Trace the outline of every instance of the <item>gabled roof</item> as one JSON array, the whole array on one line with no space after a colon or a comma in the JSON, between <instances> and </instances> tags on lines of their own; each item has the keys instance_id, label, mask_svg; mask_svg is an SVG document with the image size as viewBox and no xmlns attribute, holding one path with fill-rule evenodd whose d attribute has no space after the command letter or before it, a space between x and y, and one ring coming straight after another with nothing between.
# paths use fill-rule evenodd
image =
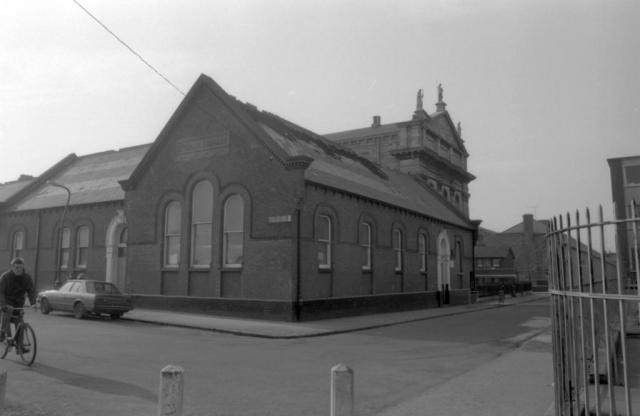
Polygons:
<instances>
[{"instance_id":1,"label":"gabled roof","mask_svg":"<svg viewBox=\"0 0 640 416\"><path fill-rule=\"evenodd\" d=\"M548 226L548 220L537 220L533 219L533 234L546 234ZM522 222L517 224L502 232L503 234L522 233L524 232L524 223Z\"/></svg>"},{"instance_id":2,"label":"gabled roof","mask_svg":"<svg viewBox=\"0 0 640 416\"><path fill-rule=\"evenodd\" d=\"M67 187L71 192L70 205L76 205L123 200L124 193L118 181L128 178L149 148L149 144L137 146L121 149L117 151L108 151L74 158L47 179ZM15 211L22 211L65 206L67 195L66 190L44 182L42 184L16 202L10 210Z\"/></svg>"},{"instance_id":3,"label":"gabled roof","mask_svg":"<svg viewBox=\"0 0 640 416\"><path fill-rule=\"evenodd\" d=\"M10 198L32 183L33 183L35 179L31 177L27 178L22 178L15 181L0 184L0 204L6 202Z\"/></svg>"}]
</instances>

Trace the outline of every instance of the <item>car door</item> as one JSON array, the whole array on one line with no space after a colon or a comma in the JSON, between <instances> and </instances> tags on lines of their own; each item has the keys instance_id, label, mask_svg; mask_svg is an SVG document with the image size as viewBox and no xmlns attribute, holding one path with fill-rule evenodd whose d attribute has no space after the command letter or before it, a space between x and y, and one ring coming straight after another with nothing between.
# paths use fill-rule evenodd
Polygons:
<instances>
[{"instance_id":1,"label":"car door","mask_svg":"<svg viewBox=\"0 0 640 416\"><path fill-rule=\"evenodd\" d=\"M54 297L54 302L52 302L52 306L54 309L66 311L72 311L73 306L74 294L74 289L77 285L77 282L73 281L69 281L64 284L58 291L58 292Z\"/></svg>"}]
</instances>

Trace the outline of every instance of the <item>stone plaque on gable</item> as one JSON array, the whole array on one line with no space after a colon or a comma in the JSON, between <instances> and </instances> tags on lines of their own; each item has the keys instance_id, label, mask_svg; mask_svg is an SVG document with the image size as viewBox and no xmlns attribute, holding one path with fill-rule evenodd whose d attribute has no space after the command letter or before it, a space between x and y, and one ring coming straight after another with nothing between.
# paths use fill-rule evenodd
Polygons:
<instances>
[{"instance_id":1,"label":"stone plaque on gable","mask_svg":"<svg viewBox=\"0 0 640 416\"><path fill-rule=\"evenodd\" d=\"M181 138L176 141L175 159L179 162L191 161L199 159L208 158L214 156L222 156L229 153L229 139L230 135L228 131L220 132L203 136L192 136Z\"/></svg>"}]
</instances>

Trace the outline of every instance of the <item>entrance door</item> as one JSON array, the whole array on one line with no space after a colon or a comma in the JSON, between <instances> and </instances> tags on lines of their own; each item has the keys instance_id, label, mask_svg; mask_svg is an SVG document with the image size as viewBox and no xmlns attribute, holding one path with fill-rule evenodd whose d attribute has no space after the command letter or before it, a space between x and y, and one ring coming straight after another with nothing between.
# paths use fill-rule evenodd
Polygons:
<instances>
[{"instance_id":1,"label":"entrance door","mask_svg":"<svg viewBox=\"0 0 640 416\"><path fill-rule=\"evenodd\" d=\"M120 233L119 240L117 248L116 269L117 276L116 280L116 284L119 288L123 290L125 289L126 275L126 267L127 245L128 230L125 226Z\"/></svg>"}]
</instances>

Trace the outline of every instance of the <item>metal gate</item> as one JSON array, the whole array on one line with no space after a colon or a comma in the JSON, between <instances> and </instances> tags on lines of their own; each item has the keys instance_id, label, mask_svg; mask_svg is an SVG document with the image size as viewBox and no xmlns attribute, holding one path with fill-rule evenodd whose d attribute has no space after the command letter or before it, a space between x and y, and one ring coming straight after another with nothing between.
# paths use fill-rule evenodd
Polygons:
<instances>
[{"instance_id":1,"label":"metal gate","mask_svg":"<svg viewBox=\"0 0 640 416\"><path fill-rule=\"evenodd\" d=\"M636 206L632 205L629 219L610 221L604 221L602 207L599 208L597 221L592 222L588 209L582 223L579 211L573 217L569 214L550 220L547 241L553 339L554 390L556 416L573 415L632 415L632 404L640 402L640 365L640 341L638 328L640 295L638 281L640 273L638 259L638 231L640 220L636 214ZM636 404L635 414L640 414L640 407Z\"/></svg>"}]
</instances>

